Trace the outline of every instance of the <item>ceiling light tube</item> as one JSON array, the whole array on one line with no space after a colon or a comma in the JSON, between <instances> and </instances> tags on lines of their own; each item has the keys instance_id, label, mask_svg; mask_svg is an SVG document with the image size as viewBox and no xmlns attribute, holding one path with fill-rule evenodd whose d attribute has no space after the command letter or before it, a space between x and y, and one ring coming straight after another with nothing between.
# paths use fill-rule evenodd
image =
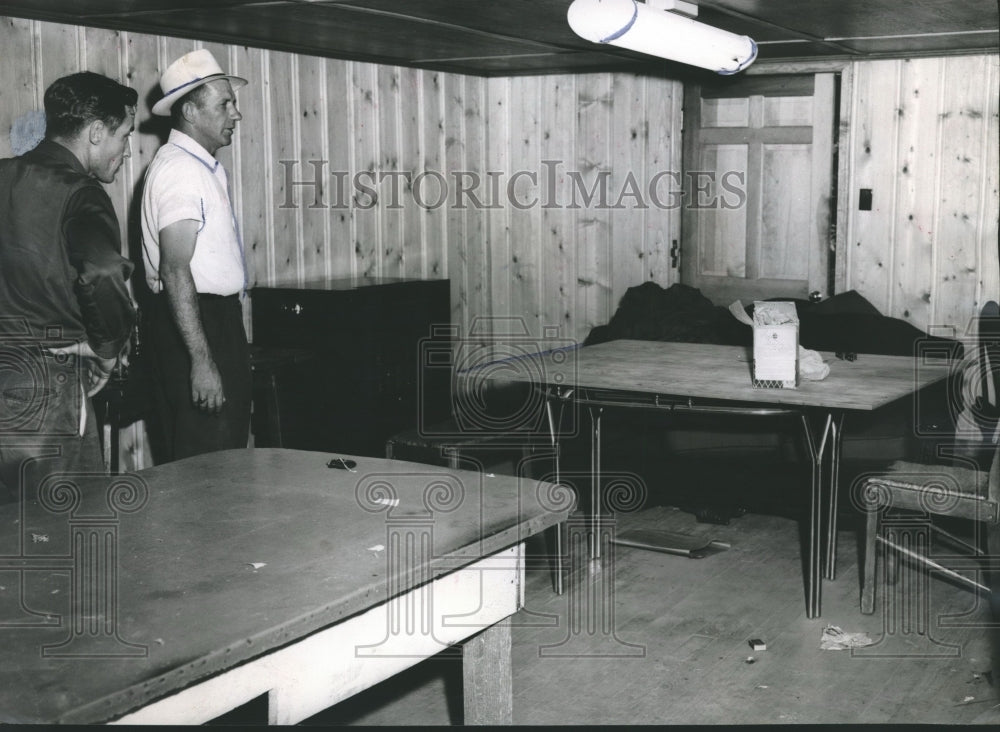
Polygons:
<instances>
[{"instance_id":1,"label":"ceiling light tube","mask_svg":"<svg viewBox=\"0 0 1000 732\"><path fill-rule=\"evenodd\" d=\"M573 31L582 38L597 43L607 43L638 52L708 69L724 75L737 73L748 67L757 57L757 45L751 38L734 34L667 11L655 9L635 0L574 0L567 11L567 20Z\"/></svg>"}]
</instances>

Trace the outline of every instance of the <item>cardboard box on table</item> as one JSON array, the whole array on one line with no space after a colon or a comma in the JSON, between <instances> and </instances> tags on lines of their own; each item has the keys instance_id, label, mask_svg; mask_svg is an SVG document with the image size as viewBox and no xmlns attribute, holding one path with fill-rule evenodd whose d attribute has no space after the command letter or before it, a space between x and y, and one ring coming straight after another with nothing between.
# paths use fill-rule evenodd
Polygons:
<instances>
[{"instance_id":1,"label":"cardboard box on table","mask_svg":"<svg viewBox=\"0 0 1000 732\"><path fill-rule=\"evenodd\" d=\"M798 332L799 324L795 303L784 301L756 301L754 305L753 328L753 388L796 388L798 371Z\"/></svg>"}]
</instances>

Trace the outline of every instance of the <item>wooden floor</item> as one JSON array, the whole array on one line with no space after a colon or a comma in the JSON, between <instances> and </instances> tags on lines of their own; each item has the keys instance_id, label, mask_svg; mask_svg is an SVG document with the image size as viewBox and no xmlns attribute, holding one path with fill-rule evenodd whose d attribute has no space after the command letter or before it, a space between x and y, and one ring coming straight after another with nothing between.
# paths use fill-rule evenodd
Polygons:
<instances>
[{"instance_id":1,"label":"wooden floor","mask_svg":"<svg viewBox=\"0 0 1000 732\"><path fill-rule=\"evenodd\" d=\"M699 560L619 546L600 563L584 562L571 579L572 590L560 596L552 592L549 576L542 567L529 568L526 608L514 617L514 723L519 724L676 724L885 723L995 724L1000 723L1000 700L992 681L989 618L986 600L934 578L909 573L895 588L897 601L905 594L917 601L884 617L885 593L880 589L875 616L864 616L858 610L859 586L855 532L840 532L838 578L824 583L822 618L806 619L799 525L790 518L747 513L724 526L697 523L692 515L663 505L616 517L616 531L651 527L729 542L729 550ZM462 723L460 653L449 653L431 660L306 722L310 724L398 725L442 725ZM866 652L820 649L821 636L828 623L850 633L864 632L878 642ZM750 638L764 639L767 650L755 652L747 645ZM921 618L928 618L925 633L917 633Z\"/></svg>"}]
</instances>

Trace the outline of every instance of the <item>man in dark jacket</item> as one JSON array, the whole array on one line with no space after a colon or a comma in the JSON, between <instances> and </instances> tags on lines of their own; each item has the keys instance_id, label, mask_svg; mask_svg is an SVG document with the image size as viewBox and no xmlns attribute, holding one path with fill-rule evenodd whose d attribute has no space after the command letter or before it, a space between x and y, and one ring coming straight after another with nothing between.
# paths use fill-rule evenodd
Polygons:
<instances>
[{"instance_id":1,"label":"man in dark jacket","mask_svg":"<svg viewBox=\"0 0 1000 732\"><path fill-rule=\"evenodd\" d=\"M82 72L56 80L45 92L46 137L36 148L18 157L0 160L0 502L31 497L45 477L56 472L81 473L104 472L91 396L103 387L127 344L136 315L126 284L133 265L122 255L119 222L103 183L111 183L129 152L129 139L134 127L137 92L97 73Z\"/></svg>"}]
</instances>

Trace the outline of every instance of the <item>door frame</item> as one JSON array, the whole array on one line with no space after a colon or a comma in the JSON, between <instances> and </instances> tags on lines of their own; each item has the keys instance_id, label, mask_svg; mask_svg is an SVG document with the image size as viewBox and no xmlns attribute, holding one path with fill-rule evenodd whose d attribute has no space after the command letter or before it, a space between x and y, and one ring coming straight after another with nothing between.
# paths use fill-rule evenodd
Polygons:
<instances>
[{"instance_id":1,"label":"door frame","mask_svg":"<svg viewBox=\"0 0 1000 732\"><path fill-rule=\"evenodd\" d=\"M838 122L835 147L836 161L836 206L834 215L836 227L833 269L833 291L828 296L843 292L847 284L848 218L851 201L850 188L851 158L853 135L853 59L837 60L797 61L777 61L758 63L751 66L743 73L747 75L833 73L840 76Z\"/></svg>"},{"instance_id":2,"label":"door frame","mask_svg":"<svg viewBox=\"0 0 1000 732\"><path fill-rule=\"evenodd\" d=\"M832 282L833 290L827 296L844 292L847 286L847 256L849 244L847 240L851 194L852 155L854 138L853 125L853 91L854 61L850 59L832 59L834 60L774 61L757 62L741 74L750 76L769 75L833 73L839 78L838 120L834 148L836 167L834 174L836 178L836 197L834 219L836 225ZM688 141L682 134L682 148ZM685 231L680 231L681 241L686 235ZM682 132L685 126L682 116Z\"/></svg>"}]
</instances>

